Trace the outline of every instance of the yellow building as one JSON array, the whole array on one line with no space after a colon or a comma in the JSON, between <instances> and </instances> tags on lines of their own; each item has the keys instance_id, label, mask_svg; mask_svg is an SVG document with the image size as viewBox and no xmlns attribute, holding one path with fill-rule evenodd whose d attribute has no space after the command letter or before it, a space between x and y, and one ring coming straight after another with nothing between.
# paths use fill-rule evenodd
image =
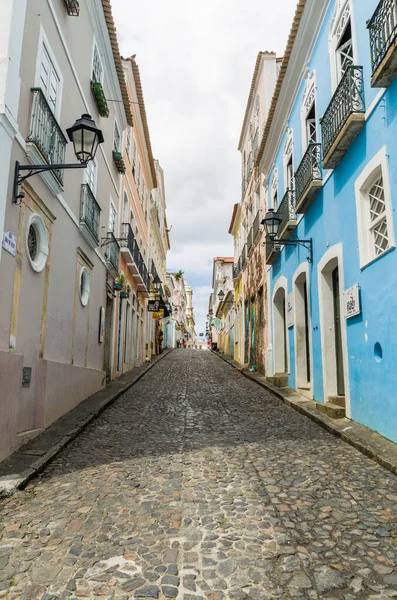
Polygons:
<instances>
[{"instance_id":1,"label":"yellow building","mask_svg":"<svg viewBox=\"0 0 397 600\"><path fill-rule=\"evenodd\" d=\"M242 274L241 253L243 242L241 232L242 226L241 203L234 204L232 217L229 229L229 234L233 235L234 241L234 263L233 270L234 292L235 319L234 328L234 359L241 364L244 364L244 304L243 295Z\"/></svg>"}]
</instances>

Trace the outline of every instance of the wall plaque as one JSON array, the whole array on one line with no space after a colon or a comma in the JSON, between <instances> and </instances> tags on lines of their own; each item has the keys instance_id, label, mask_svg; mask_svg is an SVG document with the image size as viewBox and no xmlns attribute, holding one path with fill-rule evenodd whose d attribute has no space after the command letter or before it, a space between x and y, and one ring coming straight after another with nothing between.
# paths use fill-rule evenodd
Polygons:
<instances>
[{"instance_id":1,"label":"wall plaque","mask_svg":"<svg viewBox=\"0 0 397 600\"><path fill-rule=\"evenodd\" d=\"M33 367L23 367L22 380L22 387L30 387L31 382L32 368Z\"/></svg>"},{"instance_id":2,"label":"wall plaque","mask_svg":"<svg viewBox=\"0 0 397 600\"><path fill-rule=\"evenodd\" d=\"M360 289L358 284L356 284L348 289L344 291L343 295L344 309L344 315L346 319L357 315L361 313L360 296L359 289Z\"/></svg>"}]
</instances>

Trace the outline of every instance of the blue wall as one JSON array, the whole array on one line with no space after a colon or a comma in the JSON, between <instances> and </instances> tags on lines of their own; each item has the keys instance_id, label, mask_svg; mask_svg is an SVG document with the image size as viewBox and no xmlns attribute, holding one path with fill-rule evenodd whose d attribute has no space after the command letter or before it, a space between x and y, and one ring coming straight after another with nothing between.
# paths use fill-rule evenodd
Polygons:
<instances>
[{"instance_id":1,"label":"blue wall","mask_svg":"<svg viewBox=\"0 0 397 600\"><path fill-rule=\"evenodd\" d=\"M364 67L366 110L378 99L376 106L365 125L308 209L294 233L300 238L313 238L313 264L309 265L313 374L313 391L316 401L324 401L317 265L329 247L341 242L343 246L344 290L357 283L361 286L361 315L346 320L351 406L351 417L397 442L397 253L392 249L361 270L359 259L358 232L354 183L369 161L386 145L392 201L394 234L397 234L396 212L397 200L397 77L381 98L379 89L370 87L371 70L369 37L366 22L372 15L379 0L353 0L353 22L357 53L356 64ZM309 62L309 69L316 72L316 98L317 118L323 115L332 97L328 37L335 4L332 0ZM288 279L288 293L292 293L292 278L298 266L306 260L307 252L304 248L286 248L270 270L270 297L277 279L282 275ZM294 171L298 167L302 157L301 103L305 85L304 79L288 122L293 131L294 147ZM279 176L279 199L283 196L284 187L283 156L286 134L282 138L275 162ZM289 330L290 360L290 387L296 386L294 335L293 327ZM373 352L376 341L383 347L383 359L378 363ZM316 131L321 132L319 122ZM330 174L325 170L324 177Z\"/></svg>"}]
</instances>

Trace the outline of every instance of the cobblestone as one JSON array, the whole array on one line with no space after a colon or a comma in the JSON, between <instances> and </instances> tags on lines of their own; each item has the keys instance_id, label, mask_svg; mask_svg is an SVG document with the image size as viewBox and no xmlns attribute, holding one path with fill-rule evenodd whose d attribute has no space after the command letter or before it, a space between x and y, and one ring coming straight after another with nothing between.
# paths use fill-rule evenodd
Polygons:
<instances>
[{"instance_id":1,"label":"cobblestone","mask_svg":"<svg viewBox=\"0 0 397 600\"><path fill-rule=\"evenodd\" d=\"M397 598L397 477L288 407L267 391L242 376L211 353L181 350L171 353L94 422L56 458L48 468L23 491L0 503L0 597L9 600L130 600L140 598L199 600L291 599L360 600Z\"/></svg>"}]
</instances>

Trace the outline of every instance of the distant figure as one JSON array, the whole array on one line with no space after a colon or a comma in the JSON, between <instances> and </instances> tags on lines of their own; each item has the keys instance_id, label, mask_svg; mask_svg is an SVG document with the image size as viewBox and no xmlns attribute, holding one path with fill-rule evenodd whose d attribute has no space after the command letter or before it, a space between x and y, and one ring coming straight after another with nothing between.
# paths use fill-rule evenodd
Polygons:
<instances>
[{"instance_id":1,"label":"distant figure","mask_svg":"<svg viewBox=\"0 0 397 600\"><path fill-rule=\"evenodd\" d=\"M186 343L185 338L182 342L183 349L187 348L186 347Z\"/></svg>"},{"instance_id":2,"label":"distant figure","mask_svg":"<svg viewBox=\"0 0 397 600\"><path fill-rule=\"evenodd\" d=\"M180 341L178 338L177 343L177 348L180 348L181 344L180 345Z\"/></svg>"}]
</instances>

